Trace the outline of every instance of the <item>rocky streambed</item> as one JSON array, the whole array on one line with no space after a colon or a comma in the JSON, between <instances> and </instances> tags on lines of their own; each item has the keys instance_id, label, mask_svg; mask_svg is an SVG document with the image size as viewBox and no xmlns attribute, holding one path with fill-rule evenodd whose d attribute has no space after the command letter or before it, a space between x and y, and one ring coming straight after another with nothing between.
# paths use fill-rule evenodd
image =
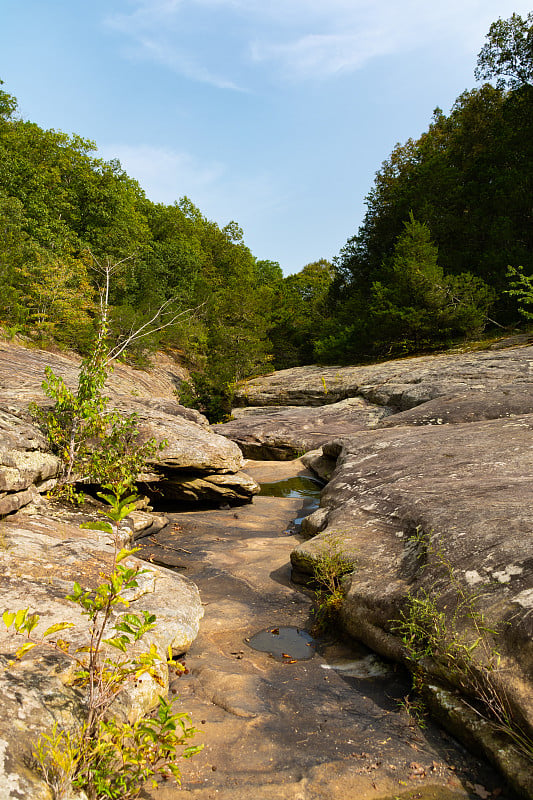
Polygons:
<instances>
[{"instance_id":1,"label":"rocky streambed","mask_svg":"<svg viewBox=\"0 0 533 800\"><path fill-rule=\"evenodd\" d=\"M161 673L204 731L205 751L186 766L183 792L199 798L246 797L316 800L359 794L363 797L494 797L514 791L533 798L532 770L506 736L483 725L472 686L438 657L418 659L427 702L453 736L430 726L421 732L399 704L411 685L403 666L411 666L395 625L414 597L430 601L442 634L439 645L453 652L453 641L473 643L482 621L484 648L473 647L472 667L478 691L492 663L491 683L526 737L533 731L532 682L533 532L533 348L527 342L494 351L425 357L366 367L291 370L251 382L241 393L241 402L270 404L241 409L233 422L210 430L204 417L176 403L180 377L173 362L163 359L153 376L118 367L107 387L113 405L139 414L144 435L168 440L168 445L144 477L143 487L151 498L164 499L165 515L136 511L123 527L124 542L137 538L153 572L139 588L140 602L161 620L153 644L162 652L185 653L190 675L179 680ZM78 529L97 509L71 513L51 506L45 498L59 467L28 413L28 402L45 403L40 384L46 363L74 386L78 365L75 358L0 343L0 441L1 586L5 608L31 607L50 623L71 618L64 597L75 580L94 587L111 554L106 536ZM10 637L0 633L2 713L0 717L0 800L30 797L49 800L49 794L27 763L28 741L53 724L75 725L81 699L69 685L67 665L36 648L22 665L12 666ZM341 619L348 642L318 641L312 659L271 655L248 647L256 632L309 629L310 594L291 583L291 575L304 582L312 572L318 551L335 541L355 569L345 581ZM303 538L294 533L289 522L304 515L301 498L257 496L261 484L310 473L329 482L316 509L302 523ZM133 717L153 706L156 687L146 683L124 698L123 713ZM461 748L455 737L490 760L499 773ZM283 459L273 464L243 462L246 457ZM178 798L177 789L159 789L158 797ZM193 502L213 509L191 512ZM312 449L299 462L294 455Z\"/></svg>"},{"instance_id":2,"label":"rocky streambed","mask_svg":"<svg viewBox=\"0 0 533 800\"><path fill-rule=\"evenodd\" d=\"M377 798L392 797L442 798L510 796L503 780L486 762L477 759L430 721L422 731L408 712L405 701L411 683L405 670L353 641L321 636L312 644L308 637L298 642L298 632L312 628L311 595L291 581L290 554L302 540L291 522L310 509L310 497L273 497L273 484L296 476L312 477L300 460L285 463L247 462L246 469L258 482L269 486L269 496L257 496L252 504L239 508L170 514L169 526L140 540L141 554L148 562L169 567L192 579L199 588L205 613L198 636L184 659L189 675L172 680L170 689L177 694L184 709L191 712L206 748L184 768L182 789L160 788L153 799L172 800L185 796L198 799L327 800L345 797ZM250 647L257 632L264 632L271 641L288 631L287 651L273 655Z\"/></svg>"},{"instance_id":3,"label":"rocky streambed","mask_svg":"<svg viewBox=\"0 0 533 800\"><path fill-rule=\"evenodd\" d=\"M533 733L533 457L533 348L528 344L506 348L503 341L496 350L415 358L364 367L333 368L303 367L256 379L241 387L241 401L256 404L237 413L244 415L215 429L237 442L245 453L288 458L300 449L322 446L304 457L304 463L328 481L319 509L304 523L309 541L294 549L290 556L297 573L311 575L317 554L334 542L355 569L346 583L341 616L346 631L382 655L407 665L417 673L426 699L443 724L498 765L511 785L526 797L533 797L532 741ZM501 723L496 729L483 723L482 708L497 712ZM514 732L529 743L518 749L505 733L510 718ZM397 622L408 619L411 646L406 651Z\"/></svg>"}]
</instances>

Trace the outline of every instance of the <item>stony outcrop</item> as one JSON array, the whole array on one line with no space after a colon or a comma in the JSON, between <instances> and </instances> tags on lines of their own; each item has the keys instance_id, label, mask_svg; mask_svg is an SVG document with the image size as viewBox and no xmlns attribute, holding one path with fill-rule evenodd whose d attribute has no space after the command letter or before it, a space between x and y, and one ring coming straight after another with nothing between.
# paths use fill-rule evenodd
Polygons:
<instances>
[{"instance_id":1,"label":"stony outcrop","mask_svg":"<svg viewBox=\"0 0 533 800\"><path fill-rule=\"evenodd\" d=\"M259 489L242 471L244 461L239 448L225 437L218 436L211 431L207 420L197 411L183 407L176 400L174 393L183 374L169 357L161 355L153 373L146 373L121 364L115 366L105 387L112 405L127 413L138 414L141 437L168 443L149 466L150 470L143 488L152 498L159 499L168 491L168 499L207 503L220 502L239 503L248 502ZM48 401L41 388L46 366L50 366L72 389L76 386L80 359L75 356L30 349L11 342L0 342L0 431L2 438L0 445L0 514L16 510L50 488L58 470L58 460L48 452L45 438L33 424L28 408L31 402L46 406Z\"/></svg>"},{"instance_id":2,"label":"stony outcrop","mask_svg":"<svg viewBox=\"0 0 533 800\"><path fill-rule=\"evenodd\" d=\"M390 413L387 409L373 405L361 398L357 397L318 407L271 406L263 407L252 407L233 410L234 421L214 426L213 430L234 441L240 448L246 458L270 460L290 460L305 452L319 447L333 438L346 435L368 427L375 427L378 422Z\"/></svg>"},{"instance_id":3,"label":"stony outcrop","mask_svg":"<svg viewBox=\"0 0 533 800\"><path fill-rule=\"evenodd\" d=\"M374 404L387 407L396 412L411 408L440 396L456 394L475 389L486 389L512 384L529 383L533 382L533 346L527 346L462 353L449 353L415 357L364 366L337 367L305 366L280 371L244 382L237 391L237 405L242 406L297 405L314 406L332 403L351 397L361 397Z\"/></svg>"},{"instance_id":4,"label":"stony outcrop","mask_svg":"<svg viewBox=\"0 0 533 800\"><path fill-rule=\"evenodd\" d=\"M0 409L0 516L6 515L35 500L41 492L46 491L53 486L55 477L59 468L59 460L47 451L47 441L40 431L8 410Z\"/></svg>"},{"instance_id":5,"label":"stony outcrop","mask_svg":"<svg viewBox=\"0 0 533 800\"><path fill-rule=\"evenodd\" d=\"M483 645L473 648L473 657L483 681L487 678L482 668L497 650L502 658L489 680L523 729L533 735L533 552L533 414L463 423L404 426L356 433L322 447L327 466L336 460L336 468L321 497L321 508L307 520L307 534L318 534L294 550L291 557L296 572L311 572L315 557L334 540L354 563L354 571L347 583L342 618L345 629L379 653L399 661L407 658L395 625L406 611L409 595L432 598L446 619L444 638L475 642L480 634L476 614L483 613ZM457 711L451 712L450 690L465 694L462 675L428 658L424 664L433 705L444 715L455 719L455 734L466 722L457 723ZM532 771L510 755L512 747L481 734L479 720L474 714L477 738L519 792L533 797ZM318 468L323 457L314 454L303 461Z\"/></svg>"},{"instance_id":6,"label":"stony outcrop","mask_svg":"<svg viewBox=\"0 0 533 800\"><path fill-rule=\"evenodd\" d=\"M533 412L533 346L505 347L501 349L475 352L439 354L355 367L329 367L307 366L281 371L245 382L236 394L239 404L249 403L248 407L234 409L232 422L214 426L214 430L237 443L247 458L286 459L318 447L334 438L347 437L364 428L434 424L491 419Z\"/></svg>"},{"instance_id":7,"label":"stony outcrop","mask_svg":"<svg viewBox=\"0 0 533 800\"><path fill-rule=\"evenodd\" d=\"M75 581L88 588L93 588L102 582L101 575L110 566L113 550L109 535L95 530L80 530L79 523L91 518L77 512L50 513L50 507L42 504L40 508L31 506L4 519L0 531L0 589L2 597L2 610L26 608L41 615L42 623L37 630L57 622L68 621L76 626L63 636L77 645L86 644L88 639L87 622L76 605L64 599ZM0 720L0 800L14 800L19 797L50 799L48 790L28 765L31 746L40 732L50 729L55 722L68 729L79 719L81 700L80 692L71 685L72 667L70 661L43 647L36 648L19 662L13 662L13 655L19 644L2 624L0 628L0 682L3 710ZM203 610L197 589L191 581L164 568L153 567L139 579L139 588L132 600L131 610L144 609L157 616L157 627L142 640L146 646L155 645L162 659L158 685L150 676L145 676L120 697L122 713L132 720L152 708L168 683L166 657L169 646L176 655L186 651L196 636ZM153 520L141 512L133 512L133 519L128 519L120 532L123 543L131 542L135 531L140 535ZM138 560L130 556L132 566Z\"/></svg>"},{"instance_id":8,"label":"stony outcrop","mask_svg":"<svg viewBox=\"0 0 533 800\"><path fill-rule=\"evenodd\" d=\"M405 411L390 416L380 422L379 427L394 427L400 425L440 425L449 423L466 422L503 418L524 414L533 413L533 382L524 381L491 388L478 388L456 394L442 396Z\"/></svg>"}]
</instances>

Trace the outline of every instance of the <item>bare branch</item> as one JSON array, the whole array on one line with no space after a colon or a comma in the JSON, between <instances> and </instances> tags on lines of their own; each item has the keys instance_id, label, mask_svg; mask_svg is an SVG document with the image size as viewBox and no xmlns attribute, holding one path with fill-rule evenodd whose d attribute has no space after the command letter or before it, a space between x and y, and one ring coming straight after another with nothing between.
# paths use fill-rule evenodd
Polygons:
<instances>
[{"instance_id":1,"label":"bare branch","mask_svg":"<svg viewBox=\"0 0 533 800\"><path fill-rule=\"evenodd\" d=\"M173 297L163 303L150 320L149 320L134 331L109 351L108 357L105 363L106 366L120 356L128 346L139 340L171 326L179 319L187 315L192 315L205 305L205 302L194 308L176 312L168 319L155 327L150 327L157 322L168 308L177 298Z\"/></svg>"}]
</instances>

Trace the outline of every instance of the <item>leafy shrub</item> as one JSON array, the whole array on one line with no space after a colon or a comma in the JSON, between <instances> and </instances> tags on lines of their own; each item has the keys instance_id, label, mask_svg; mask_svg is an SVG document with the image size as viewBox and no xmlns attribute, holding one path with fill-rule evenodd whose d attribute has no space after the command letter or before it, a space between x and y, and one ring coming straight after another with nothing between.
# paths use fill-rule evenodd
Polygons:
<instances>
[{"instance_id":1,"label":"leafy shrub","mask_svg":"<svg viewBox=\"0 0 533 800\"><path fill-rule=\"evenodd\" d=\"M72 788L84 789L90 800L123 798L129 800L136 797L149 779L155 787L159 776L180 780L179 757L189 758L203 747L187 744L196 732L187 713L172 713L172 704L160 696L157 713L154 717L146 716L131 724L113 716L113 704L126 687L146 673L160 683L161 657L153 643L144 653L134 646L156 625L156 616L145 611L135 614L128 611L113 621L117 608L130 606L125 593L138 587L138 577L147 571L138 566L129 566L126 559L136 551L118 548L119 524L134 508L136 496L121 497L111 492L100 495L110 506L102 512L109 519L98 523L88 523L82 527L101 530L112 535L115 543L113 560L109 573L95 590L85 590L77 582L67 599L78 606L87 620L87 642L79 647L56 635L74 627L74 623L64 622L53 624L38 635L40 616L24 608L14 612L6 610L2 618L6 627L26 640L16 652L18 660L38 645L45 645L73 662L75 669L73 683L85 691L83 723L75 731L66 731L57 725L40 736L33 749L33 754L43 778L53 791L55 800L66 800ZM172 664L183 671L182 665L170 659Z\"/></svg>"}]
</instances>

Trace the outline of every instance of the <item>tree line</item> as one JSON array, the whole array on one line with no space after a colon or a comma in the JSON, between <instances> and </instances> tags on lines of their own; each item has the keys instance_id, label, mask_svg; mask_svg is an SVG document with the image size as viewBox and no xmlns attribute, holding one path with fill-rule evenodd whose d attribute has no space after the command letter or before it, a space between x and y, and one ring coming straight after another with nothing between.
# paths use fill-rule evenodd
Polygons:
<instances>
[{"instance_id":1,"label":"tree line","mask_svg":"<svg viewBox=\"0 0 533 800\"><path fill-rule=\"evenodd\" d=\"M533 14L494 22L478 58L476 78L494 81L460 95L448 115L436 108L429 129L418 138L396 146L379 171L366 199L367 209L362 225L332 262L320 259L285 279L278 262L257 259L245 244L242 230L234 221L223 227L207 219L186 196L171 205L150 202L139 183L127 175L117 160L104 161L96 157L96 144L84 138L42 128L17 116L17 99L0 89L0 321L7 332L28 334L44 346L51 342L86 354L94 338L97 314L99 264L119 264L110 292L110 343L145 325L162 306L175 315L175 323L133 341L123 356L142 367L159 346L179 351L191 370L191 383L181 391L183 401L200 407L216 420L230 409L233 382L267 370L315 362L347 363L435 349L481 333L487 325L508 327L517 324L517 291L510 291L508 266L526 276L533 272L532 183L533 139Z\"/></svg>"},{"instance_id":2,"label":"tree line","mask_svg":"<svg viewBox=\"0 0 533 800\"><path fill-rule=\"evenodd\" d=\"M509 294L508 266L533 273L533 12L525 20L515 13L510 19L493 22L478 58L476 78L496 80L461 94L448 115L437 107L428 130L418 138L396 146L377 174L373 186L366 199L367 211L359 231L350 238L335 261L336 272L328 298L329 317L322 337L315 343L315 359L331 362L395 355L444 346L462 337L477 336L488 325L513 326L519 319L515 298Z\"/></svg>"}]
</instances>

